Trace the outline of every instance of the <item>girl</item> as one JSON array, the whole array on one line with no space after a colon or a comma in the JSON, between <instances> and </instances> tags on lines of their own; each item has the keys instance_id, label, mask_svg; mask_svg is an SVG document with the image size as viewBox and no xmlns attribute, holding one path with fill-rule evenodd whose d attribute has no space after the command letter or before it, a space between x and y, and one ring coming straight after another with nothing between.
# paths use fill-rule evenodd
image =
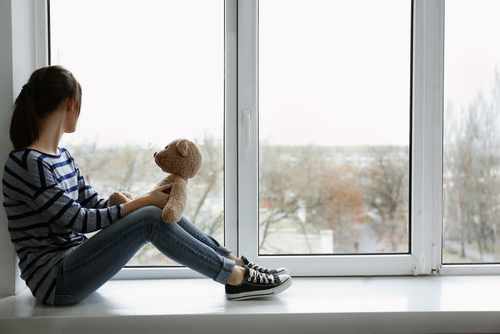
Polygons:
<instances>
[{"instance_id":1,"label":"girl","mask_svg":"<svg viewBox=\"0 0 500 334\"><path fill-rule=\"evenodd\" d=\"M162 219L162 209L168 200L168 195L163 192L171 186L168 185L139 197L128 203L109 207L106 199L100 198L85 180L70 153L59 145L62 134L75 132L80 111L82 91L79 83L68 70L58 66L48 66L35 71L16 99L11 123L10 136L15 150L11 152L4 168L3 181L4 205L8 218L10 235L20 261L21 276L38 301L52 305L65 305L79 302L95 291L117 273L145 243L150 242L169 258L225 285L227 299L236 300L269 296L283 291L290 286L292 281L285 268L271 270L258 266L244 257L238 258L210 236L204 233L184 217L177 223L165 224ZM83 233L102 230L88 240Z\"/></svg>"}]
</instances>

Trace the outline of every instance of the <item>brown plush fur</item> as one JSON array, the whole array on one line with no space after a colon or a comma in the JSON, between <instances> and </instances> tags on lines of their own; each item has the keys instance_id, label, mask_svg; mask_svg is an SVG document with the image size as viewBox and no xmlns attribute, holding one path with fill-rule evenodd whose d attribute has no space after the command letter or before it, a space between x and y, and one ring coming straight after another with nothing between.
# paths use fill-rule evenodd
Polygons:
<instances>
[{"instance_id":1,"label":"brown plush fur","mask_svg":"<svg viewBox=\"0 0 500 334\"><path fill-rule=\"evenodd\" d=\"M153 190L167 184L172 184L169 194L170 194L168 202L163 211L163 220L167 223L172 223L180 220L186 206L187 200L187 191L188 179L194 177L200 169L202 161L202 156L197 146L192 142L186 139L177 139L172 142L164 149L154 154L155 161L164 173L170 173L156 184ZM133 197L129 192L114 192L109 199L109 206L126 203L130 201Z\"/></svg>"}]
</instances>

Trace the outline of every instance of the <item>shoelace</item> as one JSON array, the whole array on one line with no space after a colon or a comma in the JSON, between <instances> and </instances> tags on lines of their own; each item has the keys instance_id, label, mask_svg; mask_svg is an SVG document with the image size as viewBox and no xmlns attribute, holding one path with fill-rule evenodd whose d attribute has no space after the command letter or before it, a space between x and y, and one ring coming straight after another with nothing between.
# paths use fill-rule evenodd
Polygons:
<instances>
[{"instance_id":1,"label":"shoelace","mask_svg":"<svg viewBox=\"0 0 500 334\"><path fill-rule=\"evenodd\" d=\"M251 261L246 265L250 268L253 269L262 273L269 273L270 271L270 269L265 268L258 265Z\"/></svg>"},{"instance_id":2,"label":"shoelace","mask_svg":"<svg viewBox=\"0 0 500 334\"><path fill-rule=\"evenodd\" d=\"M258 278L261 284L262 283L265 281L265 284L269 284L270 281L273 285L275 282L273 275L269 275L264 273L262 273L250 268L249 271L248 281L254 281L252 282L256 283Z\"/></svg>"}]
</instances>

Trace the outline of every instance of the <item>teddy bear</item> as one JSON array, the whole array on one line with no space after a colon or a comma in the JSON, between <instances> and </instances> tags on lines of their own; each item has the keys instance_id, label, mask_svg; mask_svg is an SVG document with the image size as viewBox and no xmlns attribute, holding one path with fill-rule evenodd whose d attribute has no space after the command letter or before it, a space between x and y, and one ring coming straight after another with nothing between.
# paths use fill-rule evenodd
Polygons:
<instances>
[{"instance_id":1,"label":"teddy bear","mask_svg":"<svg viewBox=\"0 0 500 334\"><path fill-rule=\"evenodd\" d=\"M168 201L162 212L162 217L165 223L169 223L178 222L181 218L187 203L188 179L193 178L198 172L202 163L202 156L198 147L192 142L186 139L177 139L168 144L164 149L154 153L154 158L155 162L167 175L154 186L153 190L168 184L172 184L171 188L166 192L170 194ZM109 198L109 206L126 203L134 198L129 192L114 192Z\"/></svg>"}]
</instances>

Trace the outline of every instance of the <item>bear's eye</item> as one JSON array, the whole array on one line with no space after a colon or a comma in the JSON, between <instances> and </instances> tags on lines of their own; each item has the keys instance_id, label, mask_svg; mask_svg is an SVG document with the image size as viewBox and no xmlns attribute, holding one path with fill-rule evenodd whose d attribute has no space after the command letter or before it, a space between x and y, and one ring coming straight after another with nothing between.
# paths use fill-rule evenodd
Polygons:
<instances>
[{"instance_id":1,"label":"bear's eye","mask_svg":"<svg viewBox=\"0 0 500 334\"><path fill-rule=\"evenodd\" d=\"M167 146L164 148L167 149L169 147Z\"/></svg>"}]
</instances>

